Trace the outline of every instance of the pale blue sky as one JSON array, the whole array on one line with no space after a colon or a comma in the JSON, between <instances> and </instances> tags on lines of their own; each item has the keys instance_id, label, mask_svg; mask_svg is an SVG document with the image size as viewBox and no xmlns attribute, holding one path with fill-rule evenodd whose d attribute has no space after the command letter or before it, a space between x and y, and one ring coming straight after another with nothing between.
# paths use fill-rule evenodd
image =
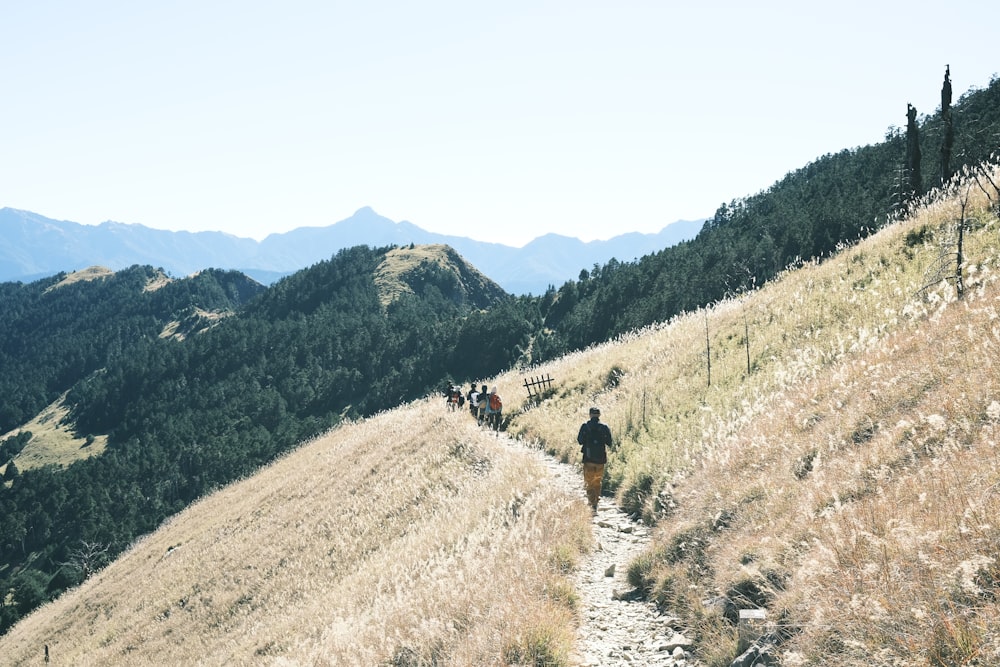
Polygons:
<instances>
[{"instance_id":1,"label":"pale blue sky","mask_svg":"<svg viewBox=\"0 0 1000 667\"><path fill-rule=\"evenodd\" d=\"M518 246L549 231L593 241L630 231L653 232L676 220L710 217L721 203L763 190L787 173L826 153L882 141L889 126L904 126L907 102L929 115L938 105L944 66L950 63L956 98L971 87L985 87L1000 68L996 47L997 3L982 1L758 2L524 2L236 1L0 1L0 205L89 224L112 220L175 230L219 230L254 239L302 226L328 226L365 205L394 220L408 220L428 230Z\"/></svg>"}]
</instances>

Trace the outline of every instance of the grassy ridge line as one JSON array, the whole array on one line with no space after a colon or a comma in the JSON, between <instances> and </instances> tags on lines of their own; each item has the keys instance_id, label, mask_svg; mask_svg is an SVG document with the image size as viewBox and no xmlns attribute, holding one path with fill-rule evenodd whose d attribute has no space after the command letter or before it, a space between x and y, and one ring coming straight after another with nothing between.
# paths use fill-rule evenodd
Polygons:
<instances>
[{"instance_id":1,"label":"grassy ridge line","mask_svg":"<svg viewBox=\"0 0 1000 667\"><path fill-rule=\"evenodd\" d=\"M622 447L609 468L609 480L623 506L660 525L652 551L631 566L632 580L696 629L706 664L728 665L737 652L736 627L702 603L723 596L740 608L762 606L794 636L785 646L784 664L829 664L832 655L843 665L957 663L980 656L999 658L1000 532L992 525L998 509L995 435L1000 419L996 357L999 338L998 221L981 190L968 183L826 262L791 270L763 289L538 368L561 381L557 396L518 418L513 430L568 459L576 454L562 434L579 423L589 402L600 403ZM966 298L956 302L953 286L940 281L939 266L954 267L955 230L967 195ZM747 331L752 372L747 373ZM711 349L710 386L706 350Z\"/></svg>"},{"instance_id":2,"label":"grassy ridge line","mask_svg":"<svg viewBox=\"0 0 1000 667\"><path fill-rule=\"evenodd\" d=\"M283 457L253 477L231 485L185 510L90 580L25 619L0 640L0 654L14 665L38 660L46 643L58 665L258 664L361 665L442 661L448 664L493 664L542 656L560 660L571 649L573 592L563 572L589 543L589 516L579 498L567 498L542 483L543 470L526 452L513 450L474 426L466 413L448 414L439 400L423 401L339 428Z\"/></svg>"}]
</instances>

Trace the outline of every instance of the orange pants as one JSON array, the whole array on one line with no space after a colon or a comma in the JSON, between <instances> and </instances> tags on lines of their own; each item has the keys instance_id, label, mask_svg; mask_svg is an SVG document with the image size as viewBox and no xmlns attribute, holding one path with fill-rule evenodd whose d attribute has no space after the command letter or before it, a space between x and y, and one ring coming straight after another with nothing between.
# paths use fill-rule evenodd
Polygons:
<instances>
[{"instance_id":1,"label":"orange pants","mask_svg":"<svg viewBox=\"0 0 1000 667\"><path fill-rule=\"evenodd\" d=\"M605 464L584 462L583 464L584 482L588 500L592 508L596 509L601 492L602 481Z\"/></svg>"}]
</instances>

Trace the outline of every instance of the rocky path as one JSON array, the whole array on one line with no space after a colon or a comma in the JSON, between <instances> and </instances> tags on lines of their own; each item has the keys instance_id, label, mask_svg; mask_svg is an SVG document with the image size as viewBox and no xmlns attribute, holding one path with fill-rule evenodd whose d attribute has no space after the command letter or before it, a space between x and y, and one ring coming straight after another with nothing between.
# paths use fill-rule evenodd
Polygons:
<instances>
[{"instance_id":1,"label":"rocky path","mask_svg":"<svg viewBox=\"0 0 1000 667\"><path fill-rule=\"evenodd\" d=\"M661 613L654 604L636 599L627 580L627 566L651 541L648 528L632 520L607 498L601 498L598 511L594 518L594 535L598 546L581 564L576 576L580 603L581 621L573 664L582 667L612 667L622 665L637 667L693 667L698 664L690 652L690 641L672 628L675 619ZM553 480L570 493L578 493L585 502L582 475L578 465L563 464L539 451L537 455L552 475Z\"/></svg>"}]
</instances>

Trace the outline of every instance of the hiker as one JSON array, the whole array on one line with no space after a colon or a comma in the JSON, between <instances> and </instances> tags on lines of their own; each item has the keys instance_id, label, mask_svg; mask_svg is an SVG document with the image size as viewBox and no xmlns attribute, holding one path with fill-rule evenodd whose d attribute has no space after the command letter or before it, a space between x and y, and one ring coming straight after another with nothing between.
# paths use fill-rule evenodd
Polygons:
<instances>
[{"instance_id":1,"label":"hiker","mask_svg":"<svg viewBox=\"0 0 1000 667\"><path fill-rule=\"evenodd\" d=\"M449 385L448 398L447 398L449 410L454 411L460 406L462 397L459 389L453 385Z\"/></svg>"},{"instance_id":2,"label":"hiker","mask_svg":"<svg viewBox=\"0 0 1000 667\"><path fill-rule=\"evenodd\" d=\"M479 403L479 393L474 383L471 383L469 393L468 391L467 397L470 408L470 412L474 419L478 417Z\"/></svg>"},{"instance_id":3,"label":"hiker","mask_svg":"<svg viewBox=\"0 0 1000 667\"><path fill-rule=\"evenodd\" d=\"M600 421L600 410L596 407L591 407L589 413L590 420L581 425L577 440L580 445L583 458L584 483L588 499L593 511L596 513L601 490L604 468L607 461L607 448L613 446L611 433L609 427Z\"/></svg>"},{"instance_id":4,"label":"hiker","mask_svg":"<svg viewBox=\"0 0 1000 667\"><path fill-rule=\"evenodd\" d=\"M479 396L479 403L477 415L477 422L481 425L486 417L488 405L488 389L486 384L482 384Z\"/></svg>"},{"instance_id":5,"label":"hiker","mask_svg":"<svg viewBox=\"0 0 1000 667\"><path fill-rule=\"evenodd\" d=\"M497 388L495 385L489 394L487 404L487 425L497 431L500 430L502 419L502 400L497 392Z\"/></svg>"}]
</instances>

